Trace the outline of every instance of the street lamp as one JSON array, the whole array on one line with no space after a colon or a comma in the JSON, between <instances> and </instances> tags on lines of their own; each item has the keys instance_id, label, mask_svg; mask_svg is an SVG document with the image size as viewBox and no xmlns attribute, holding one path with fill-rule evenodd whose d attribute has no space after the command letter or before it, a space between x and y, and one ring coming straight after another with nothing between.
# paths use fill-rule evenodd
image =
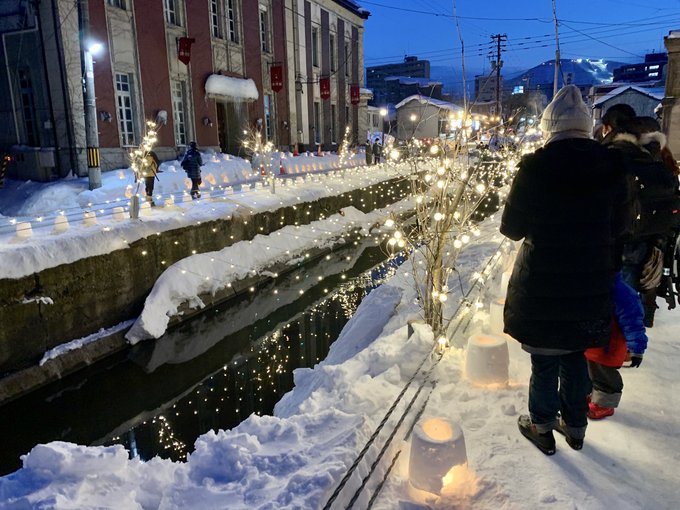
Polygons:
<instances>
[{"instance_id":1,"label":"street lamp","mask_svg":"<svg viewBox=\"0 0 680 510\"><path fill-rule=\"evenodd\" d=\"M89 189L92 190L102 186L97 122L96 107L95 85L94 80L93 57L101 52L103 47L101 43L95 42L91 42L85 47L84 54L85 82L84 110L85 116L86 134L88 176Z\"/></svg>"},{"instance_id":2,"label":"street lamp","mask_svg":"<svg viewBox=\"0 0 680 510\"><path fill-rule=\"evenodd\" d=\"M415 138L415 134L417 127L416 123L417 117L417 115L413 113L414 114L411 114L409 118L412 123L412 133L411 138Z\"/></svg>"},{"instance_id":3,"label":"street lamp","mask_svg":"<svg viewBox=\"0 0 680 510\"><path fill-rule=\"evenodd\" d=\"M387 108L381 108L379 111L382 121L382 141L381 143L384 147L385 139L384 141L385 129L385 117L387 116L388 112Z\"/></svg>"}]
</instances>

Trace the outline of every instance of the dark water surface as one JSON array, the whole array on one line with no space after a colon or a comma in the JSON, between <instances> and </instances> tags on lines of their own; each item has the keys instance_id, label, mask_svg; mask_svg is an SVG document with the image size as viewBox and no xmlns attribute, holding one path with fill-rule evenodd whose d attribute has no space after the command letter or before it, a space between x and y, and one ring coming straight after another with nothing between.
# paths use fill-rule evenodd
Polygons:
<instances>
[{"instance_id":1,"label":"dark water surface","mask_svg":"<svg viewBox=\"0 0 680 510\"><path fill-rule=\"evenodd\" d=\"M275 404L293 385L292 369L299 367L311 367L325 357L330 347L367 293L390 273L389 266L381 266L386 257L380 248L367 243L347 247L297 269L249 295L202 314L173 330L157 341L147 341L4 406L0 407L0 474L7 474L21 467L20 457L37 444L58 440L88 445L124 444L131 454L145 460L157 456L179 460L191 452L196 438L211 429L232 428L252 413L271 414Z\"/></svg>"}]
</instances>

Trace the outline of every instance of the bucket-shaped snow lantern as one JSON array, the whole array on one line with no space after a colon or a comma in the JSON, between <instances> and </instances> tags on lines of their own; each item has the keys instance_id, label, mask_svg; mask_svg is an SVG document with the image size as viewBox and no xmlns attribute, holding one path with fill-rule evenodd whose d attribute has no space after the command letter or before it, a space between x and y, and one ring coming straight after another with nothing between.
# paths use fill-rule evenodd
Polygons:
<instances>
[{"instance_id":1,"label":"bucket-shaped snow lantern","mask_svg":"<svg viewBox=\"0 0 680 510\"><path fill-rule=\"evenodd\" d=\"M66 231L69 227L69 222L66 216L62 214L58 214L54 220L54 224L53 233L61 233Z\"/></svg>"},{"instance_id":2,"label":"bucket-shaped snow lantern","mask_svg":"<svg viewBox=\"0 0 680 510\"><path fill-rule=\"evenodd\" d=\"M501 336L492 334L475 334L469 338L467 346L465 369L467 378L474 384L483 385L506 385L509 378L508 368L509 364L509 355L507 342L505 338Z\"/></svg>"},{"instance_id":3,"label":"bucket-shaped snow lantern","mask_svg":"<svg viewBox=\"0 0 680 510\"><path fill-rule=\"evenodd\" d=\"M96 224L97 222L96 215L95 211L85 211L83 215L83 221L84 225L89 226L97 225Z\"/></svg>"},{"instance_id":4,"label":"bucket-shaped snow lantern","mask_svg":"<svg viewBox=\"0 0 680 510\"><path fill-rule=\"evenodd\" d=\"M505 303L505 297L501 298L493 299L490 304L490 328L491 332L499 335L503 335L504 323L504 318L503 314Z\"/></svg>"},{"instance_id":5,"label":"bucket-shaped snow lantern","mask_svg":"<svg viewBox=\"0 0 680 510\"><path fill-rule=\"evenodd\" d=\"M437 417L424 417L414 427L411 443L409 466L409 483L414 488L438 496L444 484L444 480L448 472L453 468L467 463L465 442L462 429L445 418Z\"/></svg>"},{"instance_id":6,"label":"bucket-shaped snow lantern","mask_svg":"<svg viewBox=\"0 0 680 510\"><path fill-rule=\"evenodd\" d=\"M192 202L193 199L192 199L191 195L185 193L184 195L183 193L182 201L186 203L191 202Z\"/></svg>"},{"instance_id":7,"label":"bucket-shaped snow lantern","mask_svg":"<svg viewBox=\"0 0 680 510\"><path fill-rule=\"evenodd\" d=\"M116 220L120 221L125 219L125 213L124 208L120 206L117 206L112 209L112 215L114 220Z\"/></svg>"},{"instance_id":8,"label":"bucket-shaped snow lantern","mask_svg":"<svg viewBox=\"0 0 680 510\"><path fill-rule=\"evenodd\" d=\"M165 207L169 207L174 205L175 201L174 197L175 196L171 195L169 197L165 199L164 203Z\"/></svg>"},{"instance_id":9,"label":"bucket-shaped snow lantern","mask_svg":"<svg viewBox=\"0 0 680 510\"><path fill-rule=\"evenodd\" d=\"M27 238L33 236L32 226L30 222L18 222L15 227L16 236L20 238Z\"/></svg>"},{"instance_id":10,"label":"bucket-shaped snow lantern","mask_svg":"<svg viewBox=\"0 0 680 510\"><path fill-rule=\"evenodd\" d=\"M150 202L145 202L140 203L140 215L146 216L150 215L151 211L151 206Z\"/></svg>"}]
</instances>

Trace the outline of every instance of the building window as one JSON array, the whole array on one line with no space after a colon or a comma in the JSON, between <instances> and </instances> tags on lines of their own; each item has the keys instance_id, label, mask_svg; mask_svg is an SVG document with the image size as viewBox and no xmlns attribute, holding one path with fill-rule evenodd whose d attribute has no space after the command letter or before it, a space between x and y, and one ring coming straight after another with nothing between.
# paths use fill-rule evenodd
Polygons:
<instances>
[{"instance_id":1,"label":"building window","mask_svg":"<svg viewBox=\"0 0 680 510\"><path fill-rule=\"evenodd\" d=\"M447 118L445 117L439 116L438 134L444 134L446 133L448 129L448 125Z\"/></svg>"},{"instance_id":2,"label":"building window","mask_svg":"<svg viewBox=\"0 0 680 510\"><path fill-rule=\"evenodd\" d=\"M40 146L39 142L34 97L34 92L31 77L28 69L21 69L18 73L21 104L27 145L32 146Z\"/></svg>"},{"instance_id":3,"label":"building window","mask_svg":"<svg viewBox=\"0 0 680 510\"><path fill-rule=\"evenodd\" d=\"M311 42L312 48L312 62L313 66L317 67L319 66L318 47L318 28L312 28L312 32L311 36L312 40Z\"/></svg>"},{"instance_id":4,"label":"building window","mask_svg":"<svg viewBox=\"0 0 680 510\"><path fill-rule=\"evenodd\" d=\"M180 7L179 0L164 0L164 7L166 23L170 25L177 26L181 26Z\"/></svg>"},{"instance_id":5,"label":"building window","mask_svg":"<svg viewBox=\"0 0 680 510\"><path fill-rule=\"evenodd\" d=\"M658 65L651 65L647 68L650 70L655 70L659 69L660 66Z\"/></svg>"},{"instance_id":6,"label":"building window","mask_svg":"<svg viewBox=\"0 0 680 510\"><path fill-rule=\"evenodd\" d=\"M337 126L336 128L337 120L336 105L331 105L330 119L331 127L330 125L331 131L331 142L336 143L337 141Z\"/></svg>"},{"instance_id":7,"label":"building window","mask_svg":"<svg viewBox=\"0 0 680 510\"><path fill-rule=\"evenodd\" d=\"M126 0L107 0L108 5L114 7L122 9L126 9Z\"/></svg>"},{"instance_id":8,"label":"building window","mask_svg":"<svg viewBox=\"0 0 680 510\"><path fill-rule=\"evenodd\" d=\"M116 96L118 119L119 124L120 142L122 147L135 145L134 121L133 110L133 99L132 95L131 78L129 74L121 73L116 73L115 77L116 83Z\"/></svg>"},{"instance_id":9,"label":"building window","mask_svg":"<svg viewBox=\"0 0 680 510\"><path fill-rule=\"evenodd\" d=\"M235 4L235 0L227 0L227 13L228 33L230 42L238 43L239 41L238 35L237 18L237 14Z\"/></svg>"},{"instance_id":10,"label":"building window","mask_svg":"<svg viewBox=\"0 0 680 510\"><path fill-rule=\"evenodd\" d=\"M321 133L320 110L320 103L315 101L313 106L314 126L314 135L315 143L319 144L321 140Z\"/></svg>"},{"instance_id":11,"label":"building window","mask_svg":"<svg viewBox=\"0 0 680 510\"><path fill-rule=\"evenodd\" d=\"M269 18L267 10L262 6L260 6L259 17L260 15L260 30L261 48L262 52L266 53L270 53L270 39Z\"/></svg>"},{"instance_id":12,"label":"building window","mask_svg":"<svg viewBox=\"0 0 680 510\"><path fill-rule=\"evenodd\" d=\"M210 0L210 10L211 32L213 37L217 38L221 38L220 13L219 4L219 0Z\"/></svg>"},{"instance_id":13,"label":"building window","mask_svg":"<svg viewBox=\"0 0 680 510\"><path fill-rule=\"evenodd\" d=\"M344 46L345 52L345 74L346 76L350 76L351 66L351 59L350 44L346 42Z\"/></svg>"},{"instance_id":14,"label":"building window","mask_svg":"<svg viewBox=\"0 0 680 510\"><path fill-rule=\"evenodd\" d=\"M335 41L335 37L334 35L330 35L329 40L330 52L330 69L333 73L336 69L336 54Z\"/></svg>"},{"instance_id":15,"label":"building window","mask_svg":"<svg viewBox=\"0 0 680 510\"><path fill-rule=\"evenodd\" d=\"M264 123L266 140L272 140L273 135L272 130L272 108L273 104L271 95L265 94L263 98L264 102Z\"/></svg>"},{"instance_id":16,"label":"building window","mask_svg":"<svg viewBox=\"0 0 680 510\"><path fill-rule=\"evenodd\" d=\"M186 102L186 90L184 82L174 81L172 84L172 94L173 114L175 138L175 142L177 147L186 146L187 142Z\"/></svg>"},{"instance_id":17,"label":"building window","mask_svg":"<svg viewBox=\"0 0 680 510\"><path fill-rule=\"evenodd\" d=\"M659 76L659 72L651 72L647 75L650 77L657 77Z\"/></svg>"}]
</instances>

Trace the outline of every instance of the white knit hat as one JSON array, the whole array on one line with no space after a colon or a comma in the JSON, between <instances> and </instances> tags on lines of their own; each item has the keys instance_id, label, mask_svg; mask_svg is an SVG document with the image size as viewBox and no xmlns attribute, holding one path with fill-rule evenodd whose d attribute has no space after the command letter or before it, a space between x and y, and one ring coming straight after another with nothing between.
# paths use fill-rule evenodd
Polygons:
<instances>
[{"instance_id":1,"label":"white knit hat","mask_svg":"<svg viewBox=\"0 0 680 510\"><path fill-rule=\"evenodd\" d=\"M541 129L544 133L551 134L566 131L579 131L591 134L593 125L589 109L582 99L580 90L574 85L567 85L560 90L544 110L540 124Z\"/></svg>"}]
</instances>

